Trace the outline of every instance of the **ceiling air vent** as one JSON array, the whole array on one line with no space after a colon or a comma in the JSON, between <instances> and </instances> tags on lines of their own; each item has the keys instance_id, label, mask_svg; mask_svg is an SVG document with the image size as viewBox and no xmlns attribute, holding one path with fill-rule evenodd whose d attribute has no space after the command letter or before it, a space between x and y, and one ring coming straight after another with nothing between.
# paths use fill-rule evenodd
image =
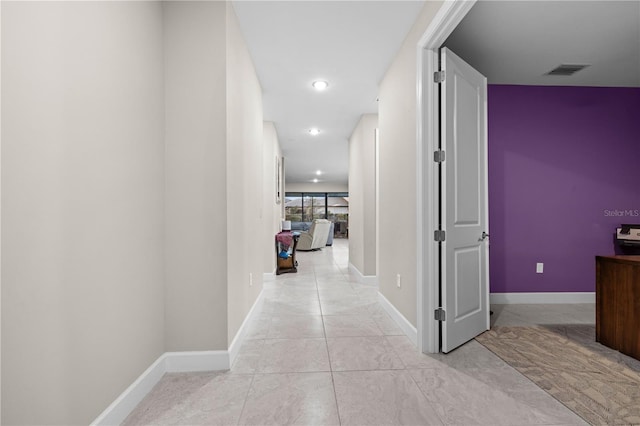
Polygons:
<instances>
[{"instance_id":1,"label":"ceiling air vent","mask_svg":"<svg viewBox=\"0 0 640 426\"><path fill-rule=\"evenodd\" d=\"M544 75L559 76L570 76L583 69L589 65L578 65L562 64L550 71Z\"/></svg>"}]
</instances>

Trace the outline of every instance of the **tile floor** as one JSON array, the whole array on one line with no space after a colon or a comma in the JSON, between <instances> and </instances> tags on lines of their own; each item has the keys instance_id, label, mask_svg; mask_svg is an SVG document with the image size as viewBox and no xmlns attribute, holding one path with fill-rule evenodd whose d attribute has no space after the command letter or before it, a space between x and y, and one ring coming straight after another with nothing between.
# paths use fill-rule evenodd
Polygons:
<instances>
[{"instance_id":1,"label":"tile floor","mask_svg":"<svg viewBox=\"0 0 640 426\"><path fill-rule=\"evenodd\" d=\"M251 325L245 342L230 372L167 374L126 420L125 425L159 424L344 425L386 425L397 424L420 425L564 425L585 424L581 419L475 341L470 341L450 354L420 355L415 347L377 303L377 288L357 283L348 273L348 249L346 240L334 240L334 246L318 252L299 253L299 273L280 275L264 285L265 301L259 318ZM493 305L492 322L497 325L544 323L594 323L594 305Z\"/></svg>"}]
</instances>

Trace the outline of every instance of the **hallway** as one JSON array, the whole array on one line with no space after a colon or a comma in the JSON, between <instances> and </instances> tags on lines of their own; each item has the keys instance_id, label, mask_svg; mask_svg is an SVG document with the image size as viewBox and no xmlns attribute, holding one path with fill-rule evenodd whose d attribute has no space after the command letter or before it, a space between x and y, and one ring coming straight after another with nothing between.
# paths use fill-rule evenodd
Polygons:
<instances>
[{"instance_id":1,"label":"hallway","mask_svg":"<svg viewBox=\"0 0 640 426\"><path fill-rule=\"evenodd\" d=\"M298 273L278 276L264 286L264 304L259 319L252 324L241 351L230 371L210 373L167 374L126 420L125 425L160 424L344 424L363 425L404 424L484 424L553 425L584 424L581 419L475 341L470 342L449 354L421 355L377 302L377 288L359 284L348 275L348 240L336 239L333 246L318 252L300 252Z\"/></svg>"}]
</instances>

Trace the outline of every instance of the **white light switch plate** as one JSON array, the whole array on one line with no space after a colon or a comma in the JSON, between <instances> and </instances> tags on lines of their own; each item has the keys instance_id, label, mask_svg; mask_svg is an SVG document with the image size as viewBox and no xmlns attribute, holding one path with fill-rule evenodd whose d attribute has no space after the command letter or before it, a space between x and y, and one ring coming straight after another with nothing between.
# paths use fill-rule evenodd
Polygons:
<instances>
[{"instance_id":1,"label":"white light switch plate","mask_svg":"<svg viewBox=\"0 0 640 426\"><path fill-rule=\"evenodd\" d=\"M538 273L542 274L544 269L544 264L542 263L537 263L536 266L536 273Z\"/></svg>"}]
</instances>

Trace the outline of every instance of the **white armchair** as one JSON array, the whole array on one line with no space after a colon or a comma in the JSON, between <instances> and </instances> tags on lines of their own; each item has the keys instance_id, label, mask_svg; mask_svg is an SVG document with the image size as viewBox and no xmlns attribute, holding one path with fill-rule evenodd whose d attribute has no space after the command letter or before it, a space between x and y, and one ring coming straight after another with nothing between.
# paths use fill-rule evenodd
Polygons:
<instances>
[{"instance_id":1,"label":"white armchair","mask_svg":"<svg viewBox=\"0 0 640 426\"><path fill-rule=\"evenodd\" d=\"M326 246L327 241L331 224L330 220L322 219L315 219L311 225L308 232L301 232L297 246L297 250L307 251L312 250L317 250Z\"/></svg>"}]
</instances>

